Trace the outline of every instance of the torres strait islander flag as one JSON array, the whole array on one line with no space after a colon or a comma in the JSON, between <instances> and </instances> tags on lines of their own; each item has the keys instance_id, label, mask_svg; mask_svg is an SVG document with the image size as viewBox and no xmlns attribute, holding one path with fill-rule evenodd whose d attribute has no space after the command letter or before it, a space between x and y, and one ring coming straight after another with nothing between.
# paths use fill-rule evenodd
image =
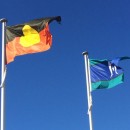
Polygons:
<instances>
[{"instance_id":1,"label":"torres strait islander flag","mask_svg":"<svg viewBox=\"0 0 130 130\"><path fill-rule=\"evenodd\" d=\"M92 89L93 90L105 88L110 88L114 87L119 84L123 82L124 78L124 73L122 68L118 66L118 62L121 60L130 59L130 57L118 57L120 58L116 58L112 60L108 60L104 59L105 60L95 60L91 59L90 62L90 71L91 75Z\"/></svg>"},{"instance_id":2,"label":"torres strait islander flag","mask_svg":"<svg viewBox=\"0 0 130 130\"><path fill-rule=\"evenodd\" d=\"M52 17L36 19L26 23L13 26L7 26L6 29L6 64L10 63L10 62L14 61L15 56L27 54L32 53L42 52L47 50L50 49L50 48L52 44L52 36L49 30L49 24L53 21L55 20L60 23L61 21L61 17L59 16L55 16L57 17Z\"/></svg>"}]
</instances>

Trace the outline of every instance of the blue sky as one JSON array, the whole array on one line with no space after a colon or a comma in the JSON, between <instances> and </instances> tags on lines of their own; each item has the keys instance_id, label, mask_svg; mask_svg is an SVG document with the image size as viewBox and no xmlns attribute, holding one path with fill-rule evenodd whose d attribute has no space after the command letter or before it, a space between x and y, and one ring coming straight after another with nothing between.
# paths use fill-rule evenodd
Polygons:
<instances>
[{"instance_id":1,"label":"blue sky","mask_svg":"<svg viewBox=\"0 0 130 130\"><path fill-rule=\"evenodd\" d=\"M61 26L55 22L50 23L50 30L53 36L53 44L50 50L42 53L32 54L16 57L14 62L7 65L6 90L6 130L74 130L89 130L89 125L87 111L87 100L85 76L84 59L82 55L82 51L89 51L89 58L100 59L112 59L119 56L130 56L129 46L130 40L130 0L94 0L90 1L86 0L46 0L48 1L38 0L34 1L30 0L19 0L6 1L2 0L0 6L0 17L8 19L7 25L13 25L23 23L37 18L60 15L62 18ZM129 88L130 80L130 67L129 69L130 60L120 61L120 66L125 70L125 82L112 89L106 90L106 89L94 91L92 92L93 104L93 120L94 130L130 130L130 101L129 103L130 95L130 86Z\"/></svg>"}]
</instances>

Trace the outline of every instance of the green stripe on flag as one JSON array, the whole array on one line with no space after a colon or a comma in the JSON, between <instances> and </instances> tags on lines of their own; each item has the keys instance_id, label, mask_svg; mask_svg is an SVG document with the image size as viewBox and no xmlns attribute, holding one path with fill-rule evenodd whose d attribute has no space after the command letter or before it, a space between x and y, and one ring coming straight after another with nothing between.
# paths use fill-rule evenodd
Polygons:
<instances>
[{"instance_id":1,"label":"green stripe on flag","mask_svg":"<svg viewBox=\"0 0 130 130\"><path fill-rule=\"evenodd\" d=\"M100 89L105 88L109 88L107 89L112 88L121 83L123 83L124 79L124 74L122 74L117 77L108 81L101 81L93 83L92 84L92 90Z\"/></svg>"},{"instance_id":2,"label":"green stripe on flag","mask_svg":"<svg viewBox=\"0 0 130 130\"><path fill-rule=\"evenodd\" d=\"M90 65L93 66L91 65L96 65L105 61L107 61L107 59L100 60L90 59Z\"/></svg>"}]
</instances>

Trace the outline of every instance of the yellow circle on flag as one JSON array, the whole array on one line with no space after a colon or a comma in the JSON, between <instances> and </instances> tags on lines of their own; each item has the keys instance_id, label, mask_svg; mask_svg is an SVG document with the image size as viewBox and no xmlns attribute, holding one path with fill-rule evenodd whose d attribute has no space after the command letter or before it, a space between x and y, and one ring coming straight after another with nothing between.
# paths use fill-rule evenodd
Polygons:
<instances>
[{"instance_id":1,"label":"yellow circle on flag","mask_svg":"<svg viewBox=\"0 0 130 130\"><path fill-rule=\"evenodd\" d=\"M29 47L40 42L40 36L38 32L30 26L29 25L25 25L22 30L24 35L25 36L20 37L20 44L25 47Z\"/></svg>"}]
</instances>

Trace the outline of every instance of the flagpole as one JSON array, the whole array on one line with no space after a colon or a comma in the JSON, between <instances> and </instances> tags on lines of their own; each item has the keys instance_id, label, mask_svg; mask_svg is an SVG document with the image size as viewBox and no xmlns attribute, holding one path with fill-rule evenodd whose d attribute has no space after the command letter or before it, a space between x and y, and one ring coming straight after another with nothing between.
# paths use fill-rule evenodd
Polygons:
<instances>
[{"instance_id":1,"label":"flagpole","mask_svg":"<svg viewBox=\"0 0 130 130\"><path fill-rule=\"evenodd\" d=\"M90 71L90 67L88 55L88 52L84 52L81 54L83 54L85 62L85 66L86 80L87 92L88 106L88 110L89 122L90 130L93 130L92 115L92 104L91 89L91 80Z\"/></svg>"},{"instance_id":2,"label":"flagpole","mask_svg":"<svg viewBox=\"0 0 130 130\"><path fill-rule=\"evenodd\" d=\"M5 64L5 32L6 24L7 20L3 18L4 19L0 19L0 21L2 24L2 54L1 69L1 130L5 130L5 87L4 83L5 77L5 73L6 69Z\"/></svg>"}]
</instances>

